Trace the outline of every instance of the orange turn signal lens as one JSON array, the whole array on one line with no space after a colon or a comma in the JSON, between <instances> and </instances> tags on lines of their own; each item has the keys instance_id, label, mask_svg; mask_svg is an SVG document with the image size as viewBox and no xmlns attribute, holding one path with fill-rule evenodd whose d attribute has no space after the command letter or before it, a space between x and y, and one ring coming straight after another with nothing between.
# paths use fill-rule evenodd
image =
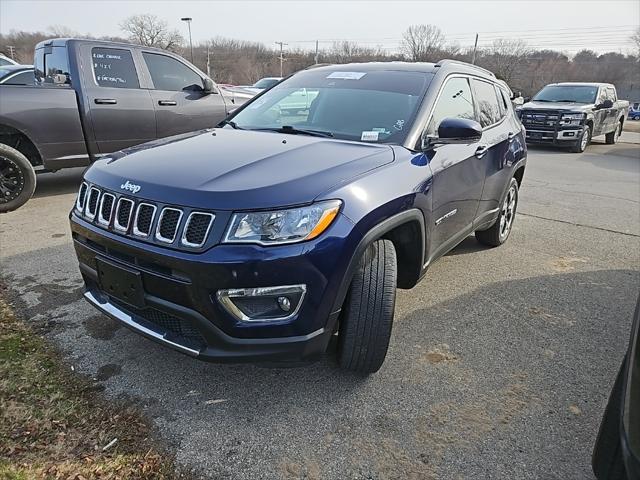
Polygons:
<instances>
[{"instance_id":1,"label":"orange turn signal lens","mask_svg":"<svg viewBox=\"0 0 640 480\"><path fill-rule=\"evenodd\" d=\"M324 211L321 217L316 225L305 239L305 240L309 240L315 238L324 232L331 224L337 215L341 206L337 205Z\"/></svg>"}]
</instances>

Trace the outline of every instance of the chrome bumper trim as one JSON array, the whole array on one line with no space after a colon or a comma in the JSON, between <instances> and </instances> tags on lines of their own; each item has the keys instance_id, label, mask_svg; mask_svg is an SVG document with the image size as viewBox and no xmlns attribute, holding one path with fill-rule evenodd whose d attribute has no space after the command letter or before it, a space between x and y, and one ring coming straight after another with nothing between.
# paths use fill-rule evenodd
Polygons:
<instances>
[{"instance_id":1,"label":"chrome bumper trim","mask_svg":"<svg viewBox=\"0 0 640 480\"><path fill-rule=\"evenodd\" d=\"M166 338L166 334L161 334L135 322L132 316L121 310L113 304L108 301L103 302L96 297L90 290L84 293L85 299L91 304L98 309L109 316L121 322L131 329L148 336L159 342L193 356L198 356L200 352L170 340Z\"/></svg>"}]
</instances>

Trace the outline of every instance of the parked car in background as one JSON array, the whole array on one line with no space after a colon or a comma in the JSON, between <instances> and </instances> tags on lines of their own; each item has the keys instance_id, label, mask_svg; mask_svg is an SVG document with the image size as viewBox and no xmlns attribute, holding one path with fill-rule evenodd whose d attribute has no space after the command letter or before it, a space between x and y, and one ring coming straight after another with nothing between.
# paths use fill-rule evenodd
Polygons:
<instances>
[{"instance_id":1,"label":"parked car in background","mask_svg":"<svg viewBox=\"0 0 640 480\"><path fill-rule=\"evenodd\" d=\"M10 58L2 54L0 54L0 67L10 65L18 65L18 62L17 62Z\"/></svg>"},{"instance_id":2,"label":"parked car in background","mask_svg":"<svg viewBox=\"0 0 640 480\"><path fill-rule=\"evenodd\" d=\"M634 102L634 103L630 105L629 110L628 118L632 120L640 120L640 102Z\"/></svg>"},{"instance_id":3,"label":"parked car in background","mask_svg":"<svg viewBox=\"0 0 640 480\"><path fill-rule=\"evenodd\" d=\"M536 144L544 144L567 147L573 152L583 152L594 136L606 135L606 144L614 144L621 133L629 105L628 101L618 100L615 85L603 83L558 83L545 86L531 100L518 109L521 120L527 131L526 136L527 143Z\"/></svg>"},{"instance_id":4,"label":"parked car in background","mask_svg":"<svg viewBox=\"0 0 640 480\"><path fill-rule=\"evenodd\" d=\"M396 287L410 289L424 277L429 266L474 232L480 243L495 247L507 241L513 226L526 160L524 132L503 83L485 69L453 60L435 64L398 62L323 66L298 72L238 109L216 129L135 147L96 161L85 173L70 219L74 245L86 288L85 297L95 308L144 336L193 357L209 361L301 362L320 358L335 339L340 367L364 373L377 372L385 359L393 322ZM302 90L315 97L309 109L283 116L281 105L291 105Z\"/></svg>"},{"instance_id":5,"label":"parked car in background","mask_svg":"<svg viewBox=\"0 0 640 480\"><path fill-rule=\"evenodd\" d=\"M246 86L240 87L253 92L257 94L273 86L283 79L281 77L266 77L259 80L251 86Z\"/></svg>"},{"instance_id":6,"label":"parked car in background","mask_svg":"<svg viewBox=\"0 0 640 480\"><path fill-rule=\"evenodd\" d=\"M633 319L630 338L627 351L613 386L603 417L593 454L592 462L593 470L598 480L635 480L640 479L640 298L639 298Z\"/></svg>"},{"instance_id":7,"label":"parked car in background","mask_svg":"<svg viewBox=\"0 0 640 480\"><path fill-rule=\"evenodd\" d=\"M0 84L11 85L29 85L34 84L35 79L34 74L34 69L32 65L6 65L4 66L0 66Z\"/></svg>"},{"instance_id":8,"label":"parked car in background","mask_svg":"<svg viewBox=\"0 0 640 480\"><path fill-rule=\"evenodd\" d=\"M28 86L2 85L0 108L0 168L3 190L0 196L0 212L16 209L30 198L35 187L35 170L54 171L63 168L87 165L101 156L135 145L160 138L212 127L226 117L230 111L247 100L236 95L227 96L202 72L181 57L168 51L129 44L79 39L56 39L39 43L35 49L35 84Z\"/></svg>"}]
</instances>

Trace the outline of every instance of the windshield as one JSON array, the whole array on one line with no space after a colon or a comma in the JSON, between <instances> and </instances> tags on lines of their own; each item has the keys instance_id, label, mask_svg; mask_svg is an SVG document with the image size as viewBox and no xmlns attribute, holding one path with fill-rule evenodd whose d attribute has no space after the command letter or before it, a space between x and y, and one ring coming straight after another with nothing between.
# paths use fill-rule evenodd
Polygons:
<instances>
[{"instance_id":1,"label":"windshield","mask_svg":"<svg viewBox=\"0 0 640 480\"><path fill-rule=\"evenodd\" d=\"M598 90L598 86L571 86L551 85L545 87L533 97L533 101L552 102L567 102L584 103L588 104L595 103Z\"/></svg>"},{"instance_id":2,"label":"windshield","mask_svg":"<svg viewBox=\"0 0 640 480\"><path fill-rule=\"evenodd\" d=\"M232 118L236 127L251 130L269 129L278 130L285 126L300 130L323 132L340 139L386 143L402 143L412 123L424 93L433 75L425 72L383 71L358 72L322 69L305 71L298 73L254 100Z\"/></svg>"},{"instance_id":3,"label":"windshield","mask_svg":"<svg viewBox=\"0 0 640 480\"><path fill-rule=\"evenodd\" d=\"M281 79L271 78L263 78L254 84L253 87L258 88L265 89L269 88L277 83Z\"/></svg>"}]
</instances>

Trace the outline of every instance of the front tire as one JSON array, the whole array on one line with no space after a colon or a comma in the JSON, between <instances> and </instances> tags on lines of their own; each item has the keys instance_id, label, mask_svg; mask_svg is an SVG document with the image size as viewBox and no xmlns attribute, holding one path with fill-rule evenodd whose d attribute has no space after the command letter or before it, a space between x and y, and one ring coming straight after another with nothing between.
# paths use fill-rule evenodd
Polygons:
<instances>
[{"instance_id":1,"label":"front tire","mask_svg":"<svg viewBox=\"0 0 640 480\"><path fill-rule=\"evenodd\" d=\"M621 121L619 121L617 126L615 130L605 135L605 143L608 144L615 144L621 134L623 125Z\"/></svg>"},{"instance_id":2,"label":"front tire","mask_svg":"<svg viewBox=\"0 0 640 480\"><path fill-rule=\"evenodd\" d=\"M574 153L581 153L585 151L587 147L590 143L592 134L591 127L590 125L586 125L580 140L572 147L571 147L570 151Z\"/></svg>"},{"instance_id":3,"label":"front tire","mask_svg":"<svg viewBox=\"0 0 640 480\"><path fill-rule=\"evenodd\" d=\"M488 246L495 247L499 246L506 242L511 232L515 218L519 193L518 183L516 179L512 177L506 194L501 204L499 215L496 221L489 229L475 232L476 239L481 243Z\"/></svg>"},{"instance_id":4,"label":"front tire","mask_svg":"<svg viewBox=\"0 0 640 480\"><path fill-rule=\"evenodd\" d=\"M29 200L33 194L36 184L36 175L34 170L28 159L19 151L4 144L0 144L0 213L4 213L17 209Z\"/></svg>"},{"instance_id":5,"label":"front tire","mask_svg":"<svg viewBox=\"0 0 640 480\"><path fill-rule=\"evenodd\" d=\"M338 340L338 360L341 367L348 370L367 374L377 372L383 364L389 344L394 314L397 279L397 264L395 248L390 240L377 240L366 249L352 280L347 297L343 306L343 313L340 322Z\"/></svg>"}]
</instances>

